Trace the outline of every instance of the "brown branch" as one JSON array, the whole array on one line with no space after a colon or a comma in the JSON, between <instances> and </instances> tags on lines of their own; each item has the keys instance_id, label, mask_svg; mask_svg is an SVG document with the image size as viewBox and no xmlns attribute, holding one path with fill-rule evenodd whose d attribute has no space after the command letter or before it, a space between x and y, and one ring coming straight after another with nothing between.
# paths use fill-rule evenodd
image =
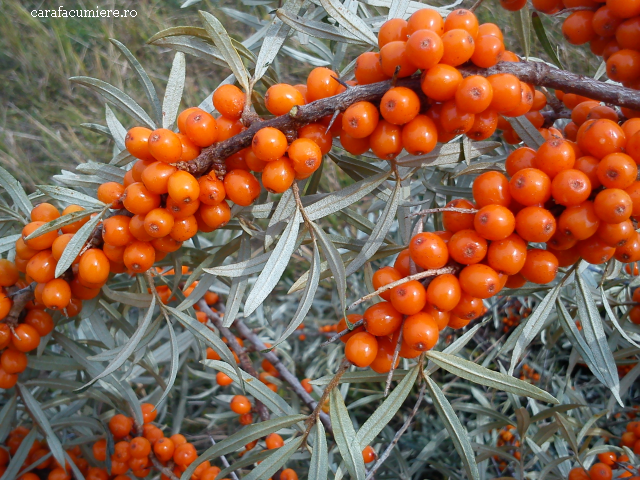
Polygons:
<instances>
[{"instance_id":1,"label":"brown branch","mask_svg":"<svg viewBox=\"0 0 640 480\"><path fill-rule=\"evenodd\" d=\"M260 378L250 359L245 348L240 345L235 336L230 330L222 325L222 322L219 316L209 308L205 301L203 299L198 302L198 307L206 314L209 319L226 339L229 346L236 354L239 358L242 369L257 379ZM270 416L269 411L263 403L256 399L256 409L262 421L269 420Z\"/></svg>"},{"instance_id":2,"label":"brown branch","mask_svg":"<svg viewBox=\"0 0 640 480\"><path fill-rule=\"evenodd\" d=\"M155 469L162 474L167 477L171 480L179 480L179 476L178 478L169 467L163 466L152 451L149 456Z\"/></svg>"},{"instance_id":3,"label":"brown branch","mask_svg":"<svg viewBox=\"0 0 640 480\"><path fill-rule=\"evenodd\" d=\"M564 108L558 111L552 110L545 111L541 113L544 119L544 123L543 126L548 127L553 126L556 120L561 119L571 119L571 111Z\"/></svg>"},{"instance_id":4,"label":"brown branch","mask_svg":"<svg viewBox=\"0 0 640 480\"><path fill-rule=\"evenodd\" d=\"M262 128L271 127L284 131L291 131L310 123L318 122L324 117L333 115L336 110L343 111L352 104L358 101L377 101L394 85L392 79L383 82L354 86L335 96L318 100L305 105L294 107L289 114L260 122L255 122L247 129L231 138L203 149L197 158L188 162L178 162L174 166L198 176L209 172L213 167L218 175L225 175L224 159L250 145L255 133ZM588 77L561 70L544 63L522 61L520 62L502 62L493 67L486 69L470 66L459 68L463 76L478 75L487 76L500 73L513 74L521 80L534 85L559 89L566 93L574 93L597 100L640 111L640 92L620 86L598 81ZM420 77L415 76L396 80L396 84L420 91Z\"/></svg>"},{"instance_id":5,"label":"brown branch","mask_svg":"<svg viewBox=\"0 0 640 480\"><path fill-rule=\"evenodd\" d=\"M28 303L35 298L34 293L37 282L33 282L29 285L22 289L10 291L8 295L12 301L12 307L7 315L0 323L5 323L11 327L17 326L19 322L19 318L27 303Z\"/></svg>"},{"instance_id":6,"label":"brown branch","mask_svg":"<svg viewBox=\"0 0 640 480\"><path fill-rule=\"evenodd\" d=\"M312 411L316 409L318 404L304 388L298 379L282 362L276 354L272 351L265 352L268 348L250 328L246 326L242 320L236 319L234 324L237 329L239 334L252 344L278 371L282 379L288 383L296 394ZM327 431L332 432L331 422L329 416L323 412L320 412L320 418L324 425Z\"/></svg>"},{"instance_id":7,"label":"brown branch","mask_svg":"<svg viewBox=\"0 0 640 480\"><path fill-rule=\"evenodd\" d=\"M362 319L352 324L353 328L353 329L346 328L342 331L333 336L321 345L321 347L324 347L330 344L335 342L355 329L363 325L364 325L364 320Z\"/></svg>"}]
</instances>

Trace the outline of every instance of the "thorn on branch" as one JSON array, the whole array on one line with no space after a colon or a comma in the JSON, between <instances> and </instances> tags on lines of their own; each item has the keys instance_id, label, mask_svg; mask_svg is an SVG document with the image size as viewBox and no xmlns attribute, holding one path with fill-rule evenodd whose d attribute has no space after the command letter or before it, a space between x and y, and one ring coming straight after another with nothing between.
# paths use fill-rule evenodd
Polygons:
<instances>
[{"instance_id":1,"label":"thorn on branch","mask_svg":"<svg viewBox=\"0 0 640 480\"><path fill-rule=\"evenodd\" d=\"M325 134L328 134L330 131L335 121L339 115L340 114L340 110L336 109L334 112L325 132Z\"/></svg>"}]
</instances>

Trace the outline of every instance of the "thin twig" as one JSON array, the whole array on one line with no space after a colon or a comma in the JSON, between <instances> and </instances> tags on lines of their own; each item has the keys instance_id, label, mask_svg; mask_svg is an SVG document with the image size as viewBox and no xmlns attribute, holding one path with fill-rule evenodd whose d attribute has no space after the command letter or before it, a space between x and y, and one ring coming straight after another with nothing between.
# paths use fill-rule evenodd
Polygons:
<instances>
[{"instance_id":1,"label":"thin twig","mask_svg":"<svg viewBox=\"0 0 640 480\"><path fill-rule=\"evenodd\" d=\"M454 266L448 266L438 269L426 270L403 278L394 282L392 282L381 287L374 292L368 294L352 303L346 310L350 310L354 308L358 305L388 290L392 289L409 281L418 280L429 277L442 275L443 274L454 273L459 269Z\"/></svg>"},{"instance_id":2,"label":"thin twig","mask_svg":"<svg viewBox=\"0 0 640 480\"><path fill-rule=\"evenodd\" d=\"M351 330L347 328L344 330L338 333L322 344L321 343L321 347L324 347L330 344L335 342L344 336L351 332L356 328L361 326L364 324L364 320L362 319L352 324L353 328Z\"/></svg>"},{"instance_id":3,"label":"thin twig","mask_svg":"<svg viewBox=\"0 0 640 480\"><path fill-rule=\"evenodd\" d=\"M387 396L390 389L391 383L393 379L393 376L398 359L401 347L403 335L403 331L404 319L398 333L398 337L394 352L393 358L391 363L391 367L388 373L385 385L384 397Z\"/></svg>"},{"instance_id":4,"label":"thin twig","mask_svg":"<svg viewBox=\"0 0 640 480\"><path fill-rule=\"evenodd\" d=\"M163 466L152 451L149 455L149 457L155 469L162 474L167 477L171 480L179 480L179 477L175 475L171 469L165 466Z\"/></svg>"},{"instance_id":5,"label":"thin twig","mask_svg":"<svg viewBox=\"0 0 640 480\"><path fill-rule=\"evenodd\" d=\"M365 480L372 480L376 472L390 455L393 449L399 441L401 436L405 433L419 409L421 403L423 399L426 388L426 383L423 383L421 388L415 405L412 411L400 429L396 433L391 442L380 456L368 473Z\"/></svg>"},{"instance_id":6,"label":"thin twig","mask_svg":"<svg viewBox=\"0 0 640 480\"><path fill-rule=\"evenodd\" d=\"M225 455L220 455L221 462L225 468L229 468L231 466L230 465ZM233 470L231 473L230 471L230 476L235 480L239 480L235 472ZM209 436L210 442L211 440L212 445L216 445L216 443L212 436Z\"/></svg>"},{"instance_id":7,"label":"thin twig","mask_svg":"<svg viewBox=\"0 0 640 480\"><path fill-rule=\"evenodd\" d=\"M200 310L206 314L209 319L226 339L229 346L236 354L239 358L242 369L257 379L259 376L250 359L245 348L240 345L235 336L229 329L223 326L220 317L208 307L203 298L197 303ZM255 407L262 421L269 420L270 416L269 411L263 403L256 399Z\"/></svg>"},{"instance_id":8,"label":"thin twig","mask_svg":"<svg viewBox=\"0 0 640 480\"><path fill-rule=\"evenodd\" d=\"M419 211L406 216L406 218L411 218L417 216L426 216L434 213L449 212L453 212L467 214L474 214L478 212L478 209L468 209L452 207L440 207L438 208L428 209Z\"/></svg>"},{"instance_id":9,"label":"thin twig","mask_svg":"<svg viewBox=\"0 0 640 480\"><path fill-rule=\"evenodd\" d=\"M469 9L469 11L474 12L476 11L478 7L482 4L484 0L476 0L476 1Z\"/></svg>"}]
</instances>

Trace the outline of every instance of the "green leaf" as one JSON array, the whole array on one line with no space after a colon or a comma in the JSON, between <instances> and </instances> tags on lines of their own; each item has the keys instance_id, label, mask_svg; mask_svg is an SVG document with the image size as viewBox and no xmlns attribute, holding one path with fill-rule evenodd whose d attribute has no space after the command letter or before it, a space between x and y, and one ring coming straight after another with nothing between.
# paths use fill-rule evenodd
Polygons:
<instances>
[{"instance_id":1,"label":"green leaf","mask_svg":"<svg viewBox=\"0 0 640 480\"><path fill-rule=\"evenodd\" d=\"M137 293L123 292L110 289L107 285L103 285L102 290L106 297L116 302L140 308L146 308L150 305L153 296L151 294L143 293Z\"/></svg>"},{"instance_id":2,"label":"green leaf","mask_svg":"<svg viewBox=\"0 0 640 480\"><path fill-rule=\"evenodd\" d=\"M204 268L203 271L212 275L221 276L232 278L241 277L264 271L264 266L273 252L268 252L244 261L240 261L234 264L225 265L211 268Z\"/></svg>"},{"instance_id":3,"label":"green leaf","mask_svg":"<svg viewBox=\"0 0 640 480\"><path fill-rule=\"evenodd\" d=\"M518 117L505 117L518 135L528 147L537 150L545 141L544 137L540 133L527 117L523 115Z\"/></svg>"},{"instance_id":4,"label":"green leaf","mask_svg":"<svg viewBox=\"0 0 640 480\"><path fill-rule=\"evenodd\" d=\"M272 451L272 454L264 460L247 475L242 477L245 480L255 480L269 478L281 468L286 462L296 451L302 443L303 437L289 439L282 447Z\"/></svg>"},{"instance_id":5,"label":"green leaf","mask_svg":"<svg viewBox=\"0 0 640 480\"><path fill-rule=\"evenodd\" d=\"M253 76L250 83L254 85L262 78L276 57L288 35L290 31L290 26L283 24L281 19L274 17L265 34L265 37L259 52ZM302 2L296 1L295 3L299 5Z\"/></svg>"},{"instance_id":6,"label":"green leaf","mask_svg":"<svg viewBox=\"0 0 640 480\"><path fill-rule=\"evenodd\" d=\"M37 185L38 189L53 199L61 202L64 204L75 204L87 208L97 208L104 209L107 205L92 197L68 188L57 186Z\"/></svg>"},{"instance_id":7,"label":"green leaf","mask_svg":"<svg viewBox=\"0 0 640 480\"><path fill-rule=\"evenodd\" d=\"M273 290L283 274L296 247L301 215L300 211L296 209L295 213L266 263L262 272L259 276L248 295L244 305L244 316L247 317L256 310Z\"/></svg>"},{"instance_id":8,"label":"green leaf","mask_svg":"<svg viewBox=\"0 0 640 480\"><path fill-rule=\"evenodd\" d=\"M283 22L297 31L301 32L315 38L319 38L331 41L342 42L349 44L364 45L368 44L358 36L352 34L347 30L324 22L320 22L288 12L283 9L278 9L276 12L277 17Z\"/></svg>"},{"instance_id":9,"label":"green leaf","mask_svg":"<svg viewBox=\"0 0 640 480\"><path fill-rule=\"evenodd\" d=\"M105 116L107 125L118 150L125 150L125 140L127 131L109 107L108 104L105 104Z\"/></svg>"},{"instance_id":10,"label":"green leaf","mask_svg":"<svg viewBox=\"0 0 640 480\"><path fill-rule=\"evenodd\" d=\"M328 451L327 446L327 441L324 427L321 421L317 421L315 425L315 431L312 456L310 462L308 476L309 480L326 480L328 475L329 467Z\"/></svg>"},{"instance_id":11,"label":"green leaf","mask_svg":"<svg viewBox=\"0 0 640 480\"><path fill-rule=\"evenodd\" d=\"M546 33L545 28L540 17L537 12L532 12L532 23L534 31L544 50L547 54L553 63L559 68L564 70L564 67L558 57L548 38Z\"/></svg>"},{"instance_id":12,"label":"green leaf","mask_svg":"<svg viewBox=\"0 0 640 480\"><path fill-rule=\"evenodd\" d=\"M23 467L26 459L33 444L36 439L37 429L34 427L24 438L17 451L12 457L10 462L0 480L15 480L18 476L18 474Z\"/></svg>"},{"instance_id":13,"label":"green leaf","mask_svg":"<svg viewBox=\"0 0 640 480\"><path fill-rule=\"evenodd\" d=\"M391 420L402 405L411 391L414 385L420 370L419 364L411 369L397 386L393 390L386 399L369 417L359 430L356 437L361 450L371 443L382 430Z\"/></svg>"},{"instance_id":14,"label":"green leaf","mask_svg":"<svg viewBox=\"0 0 640 480\"><path fill-rule=\"evenodd\" d=\"M251 441L261 438L306 419L306 416L298 414L284 417L279 417L247 426L226 438L222 441L211 447L201 454L187 469L181 476L181 480L189 480L197 467L202 463L206 461L212 461L219 457L230 453L244 446Z\"/></svg>"},{"instance_id":15,"label":"green leaf","mask_svg":"<svg viewBox=\"0 0 640 480\"><path fill-rule=\"evenodd\" d=\"M186 66L184 53L177 52L174 58L168 80L166 86L165 94L162 106L162 124L164 129L171 129L175 123L183 94L186 72Z\"/></svg>"},{"instance_id":16,"label":"green leaf","mask_svg":"<svg viewBox=\"0 0 640 480\"><path fill-rule=\"evenodd\" d=\"M543 390L525 381L497 372L495 372L475 363L457 356L435 351L427 351L426 356L436 364L445 370L457 376L476 383L520 396L524 396L551 403L559 403L557 399Z\"/></svg>"},{"instance_id":17,"label":"green leaf","mask_svg":"<svg viewBox=\"0 0 640 480\"><path fill-rule=\"evenodd\" d=\"M114 45L121 51L129 63L132 67L142 86L148 99L152 106L154 119L157 124L162 124L162 108L155 88L148 75L140 63L124 44L115 39L111 38L110 41Z\"/></svg>"},{"instance_id":18,"label":"green leaf","mask_svg":"<svg viewBox=\"0 0 640 480\"><path fill-rule=\"evenodd\" d=\"M342 396L338 388L334 388L330 394L330 416L335 440L342 457L352 478L358 480L365 480L365 467L360 444L357 440L357 436Z\"/></svg>"},{"instance_id":19,"label":"green leaf","mask_svg":"<svg viewBox=\"0 0 640 480\"><path fill-rule=\"evenodd\" d=\"M377 38L371 30L365 21L352 12L345 6L336 0L320 0L321 4L330 16L334 18L339 24L353 35L361 39L372 46L377 48L378 46Z\"/></svg>"},{"instance_id":20,"label":"green leaf","mask_svg":"<svg viewBox=\"0 0 640 480\"><path fill-rule=\"evenodd\" d=\"M249 90L249 77L245 67L226 30L216 17L207 12L199 11L200 15L204 21L204 26L208 34L218 48L240 84L247 93Z\"/></svg>"},{"instance_id":21,"label":"green leaf","mask_svg":"<svg viewBox=\"0 0 640 480\"><path fill-rule=\"evenodd\" d=\"M398 158L397 164L404 167L420 167L442 165L456 164L460 162L461 144L457 143L439 144L432 151L427 154L418 156L406 155ZM501 146L501 142L487 141L482 141L478 142L471 142L469 151L466 155L466 159L472 159L490 152Z\"/></svg>"},{"instance_id":22,"label":"green leaf","mask_svg":"<svg viewBox=\"0 0 640 480\"><path fill-rule=\"evenodd\" d=\"M312 222L312 227L323 251L324 256L336 282L336 286L341 305L341 309L343 313L346 312L346 294L347 290L346 271L340 253L328 237L322 228Z\"/></svg>"},{"instance_id":23,"label":"green leaf","mask_svg":"<svg viewBox=\"0 0 640 480\"><path fill-rule=\"evenodd\" d=\"M523 8L514 13L516 28L515 28L517 33L520 38L521 45L523 46L525 59L528 59L530 55L531 41L530 37L531 21L528 13L529 9L526 3Z\"/></svg>"},{"instance_id":24,"label":"green leaf","mask_svg":"<svg viewBox=\"0 0 640 480\"><path fill-rule=\"evenodd\" d=\"M223 326L227 328L231 326L237 317L248 283L248 276L234 278L230 287L225 308L225 314L223 320ZM245 232L242 236L241 244L239 252L239 260L243 261L250 258L251 251L250 246L250 238Z\"/></svg>"},{"instance_id":25,"label":"green leaf","mask_svg":"<svg viewBox=\"0 0 640 480\"><path fill-rule=\"evenodd\" d=\"M80 219L84 218L100 211L99 209L87 209L70 213L59 217L42 225L26 237L27 241L53 231L56 231L65 226L75 222Z\"/></svg>"},{"instance_id":26,"label":"green leaf","mask_svg":"<svg viewBox=\"0 0 640 480\"><path fill-rule=\"evenodd\" d=\"M56 265L55 274L56 278L57 278L64 274L67 270L71 266L82 250L85 244L101 221L108 208L105 208L101 213L92 218L77 231L66 246L59 260Z\"/></svg>"},{"instance_id":27,"label":"green leaf","mask_svg":"<svg viewBox=\"0 0 640 480\"><path fill-rule=\"evenodd\" d=\"M440 418L443 422L447 430L462 461L468 479L479 480L480 477L473 450L470 443L467 431L462 425L458 417L438 385L427 375L426 380L434 406Z\"/></svg>"},{"instance_id":28,"label":"green leaf","mask_svg":"<svg viewBox=\"0 0 640 480\"><path fill-rule=\"evenodd\" d=\"M26 408L30 413L35 423L37 423L44 433L47 441L47 444L53 455L60 465L64 465L65 460L64 451L60 441L53 431L48 419L41 408L38 402L24 385L18 383L17 387L19 391Z\"/></svg>"},{"instance_id":29,"label":"green leaf","mask_svg":"<svg viewBox=\"0 0 640 480\"><path fill-rule=\"evenodd\" d=\"M4 443L11 429L12 424L12 420L15 415L17 404L17 395L14 393L6 403L5 403L0 411L0 443Z\"/></svg>"},{"instance_id":30,"label":"green leaf","mask_svg":"<svg viewBox=\"0 0 640 480\"><path fill-rule=\"evenodd\" d=\"M12 199L16 207L19 209L29 218L33 207L27 195L22 186L8 171L1 167L0 168L0 184L6 191Z\"/></svg>"},{"instance_id":31,"label":"green leaf","mask_svg":"<svg viewBox=\"0 0 640 480\"><path fill-rule=\"evenodd\" d=\"M125 175L126 171L116 166L97 162L90 162L92 161L78 165L76 168L77 171L88 174L97 176L109 182L114 181L112 182L122 183ZM124 133L126 136L126 130ZM125 149L124 151L128 153Z\"/></svg>"},{"instance_id":32,"label":"green leaf","mask_svg":"<svg viewBox=\"0 0 640 480\"><path fill-rule=\"evenodd\" d=\"M388 373L379 374L371 370L365 371L346 372L340 379L340 384L345 383L360 383L383 382L387 381ZM327 375L310 381L310 384L320 386L328 385L334 377L333 375ZM406 376L412 370L395 369L393 376L393 380L400 380Z\"/></svg>"},{"instance_id":33,"label":"green leaf","mask_svg":"<svg viewBox=\"0 0 640 480\"><path fill-rule=\"evenodd\" d=\"M177 377L179 365L179 349L177 340L172 323L166 317L166 321L169 333L171 352L171 356L169 380L163 393L159 400L154 403L159 406L167 396L172 392L172 388Z\"/></svg>"},{"instance_id":34,"label":"green leaf","mask_svg":"<svg viewBox=\"0 0 640 480\"><path fill-rule=\"evenodd\" d=\"M70 81L84 86L102 95L105 99L121 109L139 123L145 125L154 131L157 127L153 121L137 102L136 102L128 95L119 89L101 80L94 78L82 76L70 77Z\"/></svg>"},{"instance_id":35,"label":"green leaf","mask_svg":"<svg viewBox=\"0 0 640 480\"><path fill-rule=\"evenodd\" d=\"M235 461L228 467L220 471L217 477L223 478L227 478L230 473L242 468L253 465L264 460L272 454L272 450L264 450L257 453L244 455L242 458Z\"/></svg>"},{"instance_id":36,"label":"green leaf","mask_svg":"<svg viewBox=\"0 0 640 480\"><path fill-rule=\"evenodd\" d=\"M604 307L609 319L614 327L623 338L630 343L636 347L640 349L640 345L633 340L624 330L619 323L610 305L605 293L604 286L601 286L600 289L602 301Z\"/></svg>"},{"instance_id":37,"label":"green leaf","mask_svg":"<svg viewBox=\"0 0 640 480\"><path fill-rule=\"evenodd\" d=\"M0 254L10 250L14 249L17 241L19 239L23 236L19 232L19 234L5 236L0 239Z\"/></svg>"}]
</instances>

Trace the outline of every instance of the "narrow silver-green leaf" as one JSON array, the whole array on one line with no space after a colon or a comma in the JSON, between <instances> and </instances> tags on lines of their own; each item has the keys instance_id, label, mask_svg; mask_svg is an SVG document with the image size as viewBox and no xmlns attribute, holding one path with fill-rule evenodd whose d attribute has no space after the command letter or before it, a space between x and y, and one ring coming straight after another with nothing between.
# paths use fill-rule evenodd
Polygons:
<instances>
[{"instance_id":1,"label":"narrow silver-green leaf","mask_svg":"<svg viewBox=\"0 0 640 480\"><path fill-rule=\"evenodd\" d=\"M11 460L4 473L0 478L0 480L14 480L18 478L18 474L23 467L35 440L36 440L37 430L34 426L24 438L14 456L12 456Z\"/></svg>"},{"instance_id":2,"label":"narrow silver-green leaf","mask_svg":"<svg viewBox=\"0 0 640 480\"><path fill-rule=\"evenodd\" d=\"M365 423L359 429L356 437L361 450L371 443L382 430L391 420L402 405L414 386L415 382L420 370L419 364L411 369L398 385L394 388L386 399L369 417Z\"/></svg>"},{"instance_id":3,"label":"narrow silver-green leaf","mask_svg":"<svg viewBox=\"0 0 640 480\"><path fill-rule=\"evenodd\" d=\"M204 25L207 32L220 51L230 68L245 91L249 92L249 77L245 67L227 32L224 27L216 17L207 12L201 11L199 13L204 21Z\"/></svg>"},{"instance_id":4,"label":"narrow silver-green leaf","mask_svg":"<svg viewBox=\"0 0 640 480\"><path fill-rule=\"evenodd\" d=\"M301 213L297 208L295 214L286 228L259 276L247 297L244 307L244 314L246 318L257 309L271 292L278 282L287 266L295 248L300 224Z\"/></svg>"},{"instance_id":5,"label":"narrow silver-green leaf","mask_svg":"<svg viewBox=\"0 0 640 480\"><path fill-rule=\"evenodd\" d=\"M341 455L352 478L358 480L365 480L365 467L360 444L357 440L357 436L342 396L338 388L334 388L330 394L330 416L335 440Z\"/></svg>"},{"instance_id":6,"label":"narrow silver-green leaf","mask_svg":"<svg viewBox=\"0 0 640 480\"><path fill-rule=\"evenodd\" d=\"M102 292L110 299L123 304L141 308L147 308L151 302L152 298L152 294L142 293L134 293L112 290L105 284L102 288Z\"/></svg>"},{"instance_id":7,"label":"narrow silver-green leaf","mask_svg":"<svg viewBox=\"0 0 640 480\"><path fill-rule=\"evenodd\" d=\"M187 469L181 476L181 480L189 480L197 467L202 463L206 461L212 461L219 457L230 453L244 446L251 441L264 437L269 434L290 426L306 419L306 416L298 414L284 417L279 417L247 426L226 438L222 441L211 447L201 454Z\"/></svg>"},{"instance_id":8,"label":"narrow silver-green leaf","mask_svg":"<svg viewBox=\"0 0 640 480\"><path fill-rule=\"evenodd\" d=\"M101 213L96 215L81 227L73 236L66 246L56 266L55 273L56 278L64 274L73 263L94 231L97 226L108 209L104 209Z\"/></svg>"},{"instance_id":9,"label":"narrow silver-green leaf","mask_svg":"<svg viewBox=\"0 0 640 480\"><path fill-rule=\"evenodd\" d=\"M266 31L265 36L256 61L256 65L251 82L254 85L262 78L276 57L289 33L290 27L282 22L281 18L274 17Z\"/></svg>"},{"instance_id":10,"label":"narrow silver-green leaf","mask_svg":"<svg viewBox=\"0 0 640 480\"><path fill-rule=\"evenodd\" d=\"M162 124L162 110L159 98L152 82L148 75L140 63L124 44L115 39L111 38L110 41L114 45L121 51L133 69L142 85L148 99L152 106L154 119L157 124Z\"/></svg>"},{"instance_id":11,"label":"narrow silver-green leaf","mask_svg":"<svg viewBox=\"0 0 640 480\"><path fill-rule=\"evenodd\" d=\"M418 167L442 165L455 164L460 162L461 144L457 142L456 143L440 144L433 150L427 154L418 156L406 155L398 158L397 163L399 165L409 167ZM478 142L471 142L470 151L466 154L466 158L475 158L490 152L501 146L501 142L487 141L482 141Z\"/></svg>"},{"instance_id":12,"label":"narrow silver-green leaf","mask_svg":"<svg viewBox=\"0 0 640 480\"><path fill-rule=\"evenodd\" d=\"M387 381L388 373L379 374L371 370L365 371L346 372L340 379L340 383L360 383L383 382ZM327 375L310 381L310 384L321 386L328 385L333 378L333 375ZM411 370L395 369L393 376L393 380L400 380L406 376Z\"/></svg>"},{"instance_id":13,"label":"narrow silver-green leaf","mask_svg":"<svg viewBox=\"0 0 640 480\"><path fill-rule=\"evenodd\" d=\"M172 391L173 386L177 377L179 364L179 349L177 340L173 326L167 317L166 321L169 333L170 345L171 350L170 355L171 356L169 380L160 399L155 402L156 405L161 405L163 401Z\"/></svg>"},{"instance_id":14,"label":"narrow silver-green leaf","mask_svg":"<svg viewBox=\"0 0 640 480\"><path fill-rule=\"evenodd\" d=\"M341 309L344 313L346 310L346 295L347 289L346 272L345 267L339 252L333 243L328 237L322 228L312 222L313 229L323 251L324 256L336 282L337 291L341 304Z\"/></svg>"},{"instance_id":15,"label":"narrow silver-green leaf","mask_svg":"<svg viewBox=\"0 0 640 480\"><path fill-rule=\"evenodd\" d=\"M520 396L524 396L551 403L559 403L557 399L545 391L529 383L511 376L490 370L480 365L457 356L435 351L427 351L426 356L436 364L445 370L457 376L476 383Z\"/></svg>"},{"instance_id":16,"label":"narrow silver-green leaf","mask_svg":"<svg viewBox=\"0 0 640 480\"><path fill-rule=\"evenodd\" d=\"M12 425L12 420L14 417L17 405L17 395L15 392L6 403L5 403L0 411L0 443L4 443L11 429Z\"/></svg>"},{"instance_id":17,"label":"narrow silver-green leaf","mask_svg":"<svg viewBox=\"0 0 640 480\"><path fill-rule=\"evenodd\" d=\"M38 185L38 189L53 199L57 200L65 204L75 204L87 208L103 208L107 206L95 198L68 188L58 186Z\"/></svg>"},{"instance_id":18,"label":"narrow silver-green leaf","mask_svg":"<svg viewBox=\"0 0 640 480\"><path fill-rule=\"evenodd\" d=\"M15 205L29 218L33 207L27 195L22 186L8 171L1 167L0 168L0 186L3 187L12 199Z\"/></svg>"},{"instance_id":19,"label":"narrow silver-green leaf","mask_svg":"<svg viewBox=\"0 0 640 480\"><path fill-rule=\"evenodd\" d=\"M352 12L340 2L336 0L320 0L321 4L330 16L334 18L341 26L357 37L374 47L378 47L377 39L375 35L371 30L365 21Z\"/></svg>"},{"instance_id":20,"label":"narrow silver-green leaf","mask_svg":"<svg viewBox=\"0 0 640 480\"><path fill-rule=\"evenodd\" d=\"M298 437L289 440L281 447L275 450L268 458L264 460L247 475L242 477L245 480L256 480L269 478L280 469L302 444L303 437Z\"/></svg>"},{"instance_id":21,"label":"narrow silver-green leaf","mask_svg":"<svg viewBox=\"0 0 640 480\"><path fill-rule=\"evenodd\" d=\"M7 236L0 238L0 254L10 250L14 249L17 241L22 236L21 233Z\"/></svg>"},{"instance_id":22,"label":"narrow silver-green leaf","mask_svg":"<svg viewBox=\"0 0 640 480\"><path fill-rule=\"evenodd\" d=\"M34 231L25 238L27 241L53 231L56 231L63 227L95 213L101 211L97 209L87 209L61 216L56 219L46 223Z\"/></svg>"},{"instance_id":23,"label":"narrow silver-green leaf","mask_svg":"<svg viewBox=\"0 0 640 480\"><path fill-rule=\"evenodd\" d=\"M225 315L223 319L223 326L227 328L231 326L237 317L248 283L248 277L244 276L245 277L238 277L233 279L227 298L225 309ZM245 232L242 236L238 259L242 261L249 259L251 251L250 246L250 238Z\"/></svg>"},{"instance_id":24,"label":"narrow silver-green leaf","mask_svg":"<svg viewBox=\"0 0 640 480\"><path fill-rule=\"evenodd\" d=\"M540 133L527 117L523 115L518 117L505 117L518 135L528 147L537 150L545 141L544 137Z\"/></svg>"},{"instance_id":25,"label":"narrow silver-green leaf","mask_svg":"<svg viewBox=\"0 0 640 480\"><path fill-rule=\"evenodd\" d=\"M105 117L107 125L111 133L111 135L116 145L117 149L121 151L125 149L125 139L127 131L109 107L108 104L105 104Z\"/></svg>"},{"instance_id":26,"label":"narrow silver-green leaf","mask_svg":"<svg viewBox=\"0 0 640 480\"><path fill-rule=\"evenodd\" d=\"M427 386L428 386L434 406L440 418L443 422L447 430L462 461L468 479L479 480L480 477L474 453L466 430L462 425L458 417L440 388L430 377L426 377Z\"/></svg>"},{"instance_id":27,"label":"narrow silver-green leaf","mask_svg":"<svg viewBox=\"0 0 640 480\"><path fill-rule=\"evenodd\" d=\"M327 23L315 21L286 11L283 9L277 9L276 14L280 20L297 31L304 33L313 37L332 41L348 43L349 44L366 45L366 43L359 37L350 33L347 29L336 27Z\"/></svg>"},{"instance_id":28,"label":"narrow silver-green leaf","mask_svg":"<svg viewBox=\"0 0 640 480\"><path fill-rule=\"evenodd\" d=\"M44 433L47 441L47 444L55 459L58 461L60 465L64 465L65 460L64 451L59 439L55 434L51 426L47 417L40 406L39 402L34 398L29 389L20 383L18 383L17 387L19 391L26 408L30 413L35 423L37 423Z\"/></svg>"},{"instance_id":29,"label":"narrow silver-green leaf","mask_svg":"<svg viewBox=\"0 0 640 480\"><path fill-rule=\"evenodd\" d=\"M128 95L119 89L101 80L94 78L82 76L72 77L69 80L84 86L100 94L111 103L121 108L126 113L139 123L144 125L153 130L155 130L157 127L153 121L139 104Z\"/></svg>"},{"instance_id":30,"label":"narrow silver-green leaf","mask_svg":"<svg viewBox=\"0 0 640 480\"><path fill-rule=\"evenodd\" d=\"M176 52L166 86L165 94L162 105L162 124L164 129L171 129L176 121L182 97L184 87L186 72L186 65L184 53L180 52Z\"/></svg>"},{"instance_id":31,"label":"narrow silver-green leaf","mask_svg":"<svg viewBox=\"0 0 640 480\"><path fill-rule=\"evenodd\" d=\"M322 422L318 421L315 426L315 431L312 456L310 462L308 476L309 480L326 480L329 469L329 464L327 442L325 430Z\"/></svg>"},{"instance_id":32,"label":"narrow silver-green leaf","mask_svg":"<svg viewBox=\"0 0 640 480\"><path fill-rule=\"evenodd\" d=\"M204 272L214 275L233 278L245 276L264 271L264 267L273 252L268 252L263 254L262 254L248 260L240 261L234 264L225 265L221 266L203 269Z\"/></svg>"},{"instance_id":33,"label":"narrow silver-green leaf","mask_svg":"<svg viewBox=\"0 0 640 480\"><path fill-rule=\"evenodd\" d=\"M640 345L633 340L626 332L622 327L618 321L610 305L608 300L603 285L600 289L602 300L602 302L609 319L614 327L623 338L636 347L640 349Z\"/></svg>"}]
</instances>

